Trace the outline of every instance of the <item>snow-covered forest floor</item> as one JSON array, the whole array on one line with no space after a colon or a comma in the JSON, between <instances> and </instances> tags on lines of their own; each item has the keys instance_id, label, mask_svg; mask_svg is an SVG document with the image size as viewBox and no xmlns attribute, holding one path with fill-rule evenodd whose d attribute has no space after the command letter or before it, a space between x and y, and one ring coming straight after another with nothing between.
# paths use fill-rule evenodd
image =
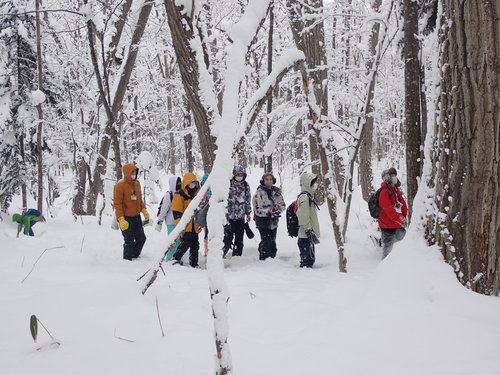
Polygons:
<instances>
[{"instance_id":1,"label":"snow-covered forest floor","mask_svg":"<svg viewBox=\"0 0 500 375\"><path fill-rule=\"evenodd\" d=\"M316 252L317 260L315 269L300 269L296 240L287 236L285 221L281 220L278 236L278 257L273 260L258 262L258 230L253 240L245 239L244 257L225 260L225 275L231 294L229 305L230 340L235 375L288 374L395 374L450 374L498 375L500 371L500 299L476 294L462 287L436 249L427 247L418 235L410 233L382 263L368 236L376 230L359 195L354 201L347 248L348 274L339 273L333 236L326 209L320 210L322 237ZM85 217L74 222L68 210L61 209L58 216L34 227L37 237L16 236L16 227L7 220L0 224L1 261L0 267L0 370L5 375L23 374L213 374L214 361L213 321L204 258L200 260L201 269L165 265L166 276L161 275L145 295L141 295L136 278L148 269L167 233L157 233L152 226L146 228L147 241L140 259L132 262L122 260L122 235L109 227L111 216L104 217L104 225L98 227L96 218ZM35 345L29 333L29 318L34 313L62 345L57 349L35 350L51 341L41 327L38 341ZM299 188L285 189L286 203L290 203ZM162 338L155 305L156 297L165 333ZM61 247L46 251L26 280L21 283L45 248ZM251 179L252 192L257 187L256 173ZM151 213L156 212L156 207L149 207Z\"/></svg>"}]
</instances>

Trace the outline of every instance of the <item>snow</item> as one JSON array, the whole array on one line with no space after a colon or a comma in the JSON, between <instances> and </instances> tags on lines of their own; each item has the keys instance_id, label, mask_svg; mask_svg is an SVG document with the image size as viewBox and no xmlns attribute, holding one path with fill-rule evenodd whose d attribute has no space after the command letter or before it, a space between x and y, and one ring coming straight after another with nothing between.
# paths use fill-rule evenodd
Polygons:
<instances>
[{"instance_id":1,"label":"snow","mask_svg":"<svg viewBox=\"0 0 500 375\"><path fill-rule=\"evenodd\" d=\"M410 232L404 242L395 245L394 250L384 262L370 244L368 234L375 230L357 189L353 199L352 223L347 234L348 274L339 273L333 236L325 208L320 211L322 238L317 248L317 260L315 269L300 269L296 239L287 238L284 219L278 230L278 257L264 262L257 261L258 231L254 240L245 239L244 257L225 260L225 279L231 291L229 306L230 341L235 373L244 375L289 374L379 374L383 375L462 374L497 375L500 364L498 341L500 337L500 299L476 294L462 287L437 250L426 246L418 235ZM201 269L164 265L166 276L161 273L146 295L142 295L136 279L150 264L165 240L166 232L158 233L151 227L146 227L147 243L138 261L129 262L121 259L122 239L120 232L109 229L110 217L105 217L103 226L98 226L95 218L84 217L73 223L70 212L61 212L60 216L34 226L36 237L15 237L15 225L7 219L0 226L2 261L0 265L0 364L3 374L68 374L117 374L164 373L184 375L212 373L215 350L213 338L213 321L204 258L200 258ZM34 344L29 333L29 318L34 313L61 344L58 349L34 350L39 346L49 343L49 337L40 326L38 343ZM286 175L283 182L286 203L291 202L298 190L297 179ZM262 171L255 169L248 177L253 193ZM44 249L56 246L64 247L46 251L25 282L21 282ZM157 296L165 336L161 336L155 304ZM129 342L114 338L118 336L134 342Z\"/></svg>"},{"instance_id":2,"label":"snow","mask_svg":"<svg viewBox=\"0 0 500 375\"><path fill-rule=\"evenodd\" d=\"M40 90L36 90L31 92L31 104L34 106L36 106L43 103L46 99L46 97L44 93Z\"/></svg>"},{"instance_id":3,"label":"snow","mask_svg":"<svg viewBox=\"0 0 500 375\"><path fill-rule=\"evenodd\" d=\"M305 56L303 52L297 49L284 50L277 62L273 65L273 69L269 75L264 81L259 88L248 101L242 111L242 115L240 127L237 136L241 138L244 134L247 127L250 115L258 101L264 97L269 88L275 86L278 75L286 69L293 65L297 62L305 59Z\"/></svg>"}]
</instances>

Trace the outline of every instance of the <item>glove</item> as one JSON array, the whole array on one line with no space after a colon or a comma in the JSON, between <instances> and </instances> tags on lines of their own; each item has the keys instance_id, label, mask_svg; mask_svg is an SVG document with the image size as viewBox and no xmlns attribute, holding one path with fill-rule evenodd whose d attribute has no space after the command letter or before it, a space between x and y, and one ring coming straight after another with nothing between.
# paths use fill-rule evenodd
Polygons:
<instances>
[{"instance_id":1,"label":"glove","mask_svg":"<svg viewBox=\"0 0 500 375\"><path fill-rule=\"evenodd\" d=\"M142 211L146 223L149 222L150 217L148 212L146 208L145 207Z\"/></svg>"},{"instance_id":2,"label":"glove","mask_svg":"<svg viewBox=\"0 0 500 375\"><path fill-rule=\"evenodd\" d=\"M129 227L129 223L127 222L123 216L122 216L118 218L119 226L122 231L126 231Z\"/></svg>"},{"instance_id":3,"label":"glove","mask_svg":"<svg viewBox=\"0 0 500 375\"><path fill-rule=\"evenodd\" d=\"M156 231L161 232L162 228L162 221L158 221L158 222L155 228Z\"/></svg>"},{"instance_id":4,"label":"glove","mask_svg":"<svg viewBox=\"0 0 500 375\"><path fill-rule=\"evenodd\" d=\"M314 232L313 230L309 229L310 230L306 230L306 234L309 240L314 244L319 244L320 242L318 238Z\"/></svg>"}]
</instances>

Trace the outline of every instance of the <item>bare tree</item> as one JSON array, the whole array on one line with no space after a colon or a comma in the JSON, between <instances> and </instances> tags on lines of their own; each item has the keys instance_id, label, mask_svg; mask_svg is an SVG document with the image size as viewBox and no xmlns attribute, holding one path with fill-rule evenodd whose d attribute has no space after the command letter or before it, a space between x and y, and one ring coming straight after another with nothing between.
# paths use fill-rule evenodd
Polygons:
<instances>
[{"instance_id":1,"label":"bare tree","mask_svg":"<svg viewBox=\"0 0 500 375\"><path fill-rule=\"evenodd\" d=\"M43 139L42 135L44 118L42 103L38 103L36 107L37 107L38 116L36 153L37 157L37 174L38 172L37 181L38 188L37 195L37 208L39 212L43 212L43 151ZM37 57L38 85L38 90L43 93L43 78L42 59L41 42L40 19L40 0L35 0L36 12L36 35Z\"/></svg>"},{"instance_id":2,"label":"bare tree","mask_svg":"<svg viewBox=\"0 0 500 375\"><path fill-rule=\"evenodd\" d=\"M421 126L422 122L421 94L422 90L421 83L420 44L418 37L419 32L418 27L418 17L419 5L417 1L409 0L404 0L404 53L405 75L405 123L406 145L407 189L407 198L410 209L410 215L413 200L416 194L418 186L418 179L420 178L423 159L422 152Z\"/></svg>"},{"instance_id":3,"label":"bare tree","mask_svg":"<svg viewBox=\"0 0 500 375\"><path fill-rule=\"evenodd\" d=\"M364 134L363 138L361 140L359 155L359 175L363 198L364 198L367 202L373 189L373 185L372 157L373 135L374 119L372 115L374 109L372 104L371 104L374 98L374 91L373 89L368 92L368 99L370 102L366 118ZM375 22L372 27L369 42L369 49L370 57L367 64L367 70L369 75L374 68L374 64L377 53L377 46L379 41L380 27L380 22ZM374 12L379 12L382 0L374 0L372 3L372 8Z\"/></svg>"},{"instance_id":4,"label":"bare tree","mask_svg":"<svg viewBox=\"0 0 500 375\"><path fill-rule=\"evenodd\" d=\"M197 38L200 40L199 31L196 24L198 15L194 13L195 7L193 2L192 13L184 12L182 6L176 6L173 0L164 0L173 45L176 53L178 65L184 87L187 100L192 113L199 137L200 147L202 155L203 165L205 172L209 172L212 168L215 157L215 138L211 136L210 127L210 123L216 110L217 105L214 105L215 108L206 108L200 94L200 70L208 68L205 66L200 66L195 52L191 46L191 42ZM202 61L208 65L209 59L204 48L204 55Z\"/></svg>"},{"instance_id":5,"label":"bare tree","mask_svg":"<svg viewBox=\"0 0 500 375\"><path fill-rule=\"evenodd\" d=\"M268 75L272 72L273 62L273 44L274 22L274 0L272 0L269 11L269 23L268 44L267 48L268 52L267 71ZM272 111L273 99L273 95L269 95L267 102L267 118L266 129L267 141L271 137L272 131L272 124L269 117ZM265 164L265 170L268 174L273 172L273 160L272 155L267 156Z\"/></svg>"},{"instance_id":6,"label":"bare tree","mask_svg":"<svg viewBox=\"0 0 500 375\"><path fill-rule=\"evenodd\" d=\"M440 69L441 73L439 104L440 111L436 126L437 138L435 156L433 161L435 181L435 204L438 210L437 214L432 216L428 236L431 243L437 243L441 248L446 260L451 264L461 282L475 291L486 294L498 295L500 283L500 121L499 115L500 101L498 65L500 53L499 47L500 33L498 22L500 14L500 1L460 2L444 0L440 32Z\"/></svg>"},{"instance_id":7,"label":"bare tree","mask_svg":"<svg viewBox=\"0 0 500 375\"><path fill-rule=\"evenodd\" d=\"M140 11L136 25L129 45L128 52L122 63L121 75L117 77L118 81L116 92L111 94L113 98L112 102L108 101L102 77L97 59L97 55L95 47L95 26L90 18L87 22L87 27L90 51L93 65L99 89L100 99L105 109L107 120L103 136L100 143L99 152L93 173L93 183L89 191L87 199L87 214L95 215L98 195L102 193L103 189L103 178L106 172L107 166L107 160L111 143L113 142L115 154L115 163L117 178L121 178L121 161L120 157L118 133L116 126L116 122L119 116L127 89L128 84L134 67L138 52L139 45L143 35L153 4L153 2L145 1Z\"/></svg>"}]
</instances>

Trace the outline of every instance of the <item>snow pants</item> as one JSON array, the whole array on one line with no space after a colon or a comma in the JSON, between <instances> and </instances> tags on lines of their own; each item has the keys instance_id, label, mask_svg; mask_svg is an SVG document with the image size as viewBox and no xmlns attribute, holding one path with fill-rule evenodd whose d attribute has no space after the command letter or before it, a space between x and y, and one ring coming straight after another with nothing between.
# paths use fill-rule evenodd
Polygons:
<instances>
[{"instance_id":1,"label":"snow pants","mask_svg":"<svg viewBox=\"0 0 500 375\"><path fill-rule=\"evenodd\" d=\"M192 232L185 232L178 248L173 257L174 260L180 261L188 249L190 250L189 262L192 267L198 267L198 254L200 245L199 242L198 233Z\"/></svg>"},{"instance_id":2,"label":"snow pants","mask_svg":"<svg viewBox=\"0 0 500 375\"><path fill-rule=\"evenodd\" d=\"M258 228L261 237L261 241L258 248L259 252L259 260L264 260L268 258L275 258L277 251L276 241L277 229L262 228Z\"/></svg>"},{"instance_id":3,"label":"snow pants","mask_svg":"<svg viewBox=\"0 0 500 375\"><path fill-rule=\"evenodd\" d=\"M387 229L381 228L381 238L383 250L383 255L382 259L384 259L392 250L394 243L401 241L405 237L406 231L404 228L395 228Z\"/></svg>"},{"instance_id":4,"label":"snow pants","mask_svg":"<svg viewBox=\"0 0 500 375\"><path fill-rule=\"evenodd\" d=\"M228 224L225 225L224 230L224 255L226 255L233 243L233 236L234 238L234 243L233 256L241 256L243 249L243 243L245 220L243 219L239 219L237 220L228 220Z\"/></svg>"},{"instance_id":5,"label":"snow pants","mask_svg":"<svg viewBox=\"0 0 500 375\"><path fill-rule=\"evenodd\" d=\"M300 267L312 268L315 261L315 248L314 243L307 238L298 238L298 245L300 253Z\"/></svg>"},{"instance_id":6,"label":"snow pants","mask_svg":"<svg viewBox=\"0 0 500 375\"><path fill-rule=\"evenodd\" d=\"M141 216L137 215L132 217L128 216L125 216L125 220L129 223L129 228L121 233L124 237L123 254L123 259L130 260L136 258L140 255L146 239L143 228Z\"/></svg>"}]
</instances>

